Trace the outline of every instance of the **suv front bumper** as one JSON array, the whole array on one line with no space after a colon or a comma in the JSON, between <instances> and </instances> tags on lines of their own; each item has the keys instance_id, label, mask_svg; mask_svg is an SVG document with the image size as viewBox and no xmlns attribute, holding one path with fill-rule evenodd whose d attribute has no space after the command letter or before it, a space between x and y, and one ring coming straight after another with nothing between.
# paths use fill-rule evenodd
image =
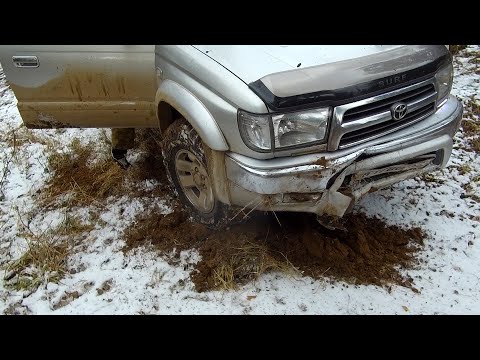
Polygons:
<instances>
[{"instance_id":1,"label":"suv front bumper","mask_svg":"<svg viewBox=\"0 0 480 360\"><path fill-rule=\"evenodd\" d=\"M262 210L285 211L298 211L337 216L342 216L353 207L354 203L365 194L409 178L444 167L448 161L452 150L453 138L461 123L463 106L455 97L450 96L449 100L436 112L429 117L409 127L358 146L332 152L318 153L292 157L285 157L268 160L257 160L234 153L227 153L225 157L225 166L228 182L229 202L234 205Z\"/></svg>"}]
</instances>

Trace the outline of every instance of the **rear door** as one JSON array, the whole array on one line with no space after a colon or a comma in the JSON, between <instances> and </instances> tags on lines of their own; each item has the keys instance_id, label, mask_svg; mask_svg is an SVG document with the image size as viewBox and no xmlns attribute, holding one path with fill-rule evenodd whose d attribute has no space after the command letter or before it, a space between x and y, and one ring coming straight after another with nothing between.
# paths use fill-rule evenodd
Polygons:
<instances>
[{"instance_id":1,"label":"rear door","mask_svg":"<svg viewBox=\"0 0 480 360\"><path fill-rule=\"evenodd\" d=\"M151 127L157 125L154 102L156 87L154 61L154 45L17 45L0 47L0 61L8 81L18 100L18 107L26 126L32 128L71 127Z\"/></svg>"}]
</instances>

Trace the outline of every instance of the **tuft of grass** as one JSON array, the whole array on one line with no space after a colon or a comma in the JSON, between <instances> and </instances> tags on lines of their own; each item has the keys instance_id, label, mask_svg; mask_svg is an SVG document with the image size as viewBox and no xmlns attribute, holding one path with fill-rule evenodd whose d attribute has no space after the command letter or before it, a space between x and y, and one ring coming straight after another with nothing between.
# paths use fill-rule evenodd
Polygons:
<instances>
[{"instance_id":1,"label":"tuft of grass","mask_svg":"<svg viewBox=\"0 0 480 360\"><path fill-rule=\"evenodd\" d=\"M465 196L475 201L475 202L480 203L480 196L476 194L474 186L473 187L471 183L468 183L462 186L466 193Z\"/></svg>"},{"instance_id":2,"label":"tuft of grass","mask_svg":"<svg viewBox=\"0 0 480 360\"><path fill-rule=\"evenodd\" d=\"M469 109L474 116L479 116L480 114L480 104L476 102L474 97L472 97L468 104L469 108Z\"/></svg>"},{"instance_id":3,"label":"tuft of grass","mask_svg":"<svg viewBox=\"0 0 480 360\"><path fill-rule=\"evenodd\" d=\"M234 267L230 264L222 264L222 265L213 270L213 276L216 287L220 289L228 291L229 290L234 290L238 287L235 281Z\"/></svg>"},{"instance_id":4,"label":"tuft of grass","mask_svg":"<svg viewBox=\"0 0 480 360\"><path fill-rule=\"evenodd\" d=\"M458 171L460 175L464 175L471 172L472 170L472 169L469 165L465 164L461 164L463 165L458 166Z\"/></svg>"},{"instance_id":5,"label":"tuft of grass","mask_svg":"<svg viewBox=\"0 0 480 360\"><path fill-rule=\"evenodd\" d=\"M16 260L7 263L4 269L6 274L4 278L6 287L18 291L23 290L34 291L42 284L51 282L57 283L63 278L67 271L67 259L79 235L89 231L93 229L93 225L84 223L77 217L66 214L62 223L55 227L46 230L40 233L36 233L31 230L28 224L25 224L19 213L19 222L22 229L19 235L26 240L27 247L23 254Z\"/></svg>"},{"instance_id":6,"label":"tuft of grass","mask_svg":"<svg viewBox=\"0 0 480 360\"><path fill-rule=\"evenodd\" d=\"M66 213L63 222L58 229L57 233L61 236L71 236L75 237L80 234L93 230L95 226L91 223L86 223L81 220L78 216L73 216Z\"/></svg>"},{"instance_id":7,"label":"tuft of grass","mask_svg":"<svg viewBox=\"0 0 480 360\"><path fill-rule=\"evenodd\" d=\"M95 147L92 143L85 145L81 143L78 139L74 139L70 145L68 151L64 153L52 152L48 159L49 168L53 175L48 182L46 188L41 194L40 198L43 204L46 205L54 203L63 195L68 194L63 200L63 205L78 206L88 205L92 203L101 204L99 201L105 199L110 196L120 193L124 187L124 172L113 160L109 159L104 156L99 158Z\"/></svg>"},{"instance_id":8,"label":"tuft of grass","mask_svg":"<svg viewBox=\"0 0 480 360\"><path fill-rule=\"evenodd\" d=\"M473 138L475 139L470 140L471 147L476 153L480 153L480 137Z\"/></svg>"},{"instance_id":9,"label":"tuft of grass","mask_svg":"<svg viewBox=\"0 0 480 360\"><path fill-rule=\"evenodd\" d=\"M18 147L25 144L39 144L44 145L50 148L53 148L54 144L51 139L38 133L33 130L26 128L23 124L13 129L11 129L6 132L2 132L3 141L5 142L8 147Z\"/></svg>"},{"instance_id":10,"label":"tuft of grass","mask_svg":"<svg viewBox=\"0 0 480 360\"><path fill-rule=\"evenodd\" d=\"M466 136L472 136L479 135L480 133L480 125L473 121L468 119L465 119L462 123L462 127L463 131Z\"/></svg>"},{"instance_id":11,"label":"tuft of grass","mask_svg":"<svg viewBox=\"0 0 480 360\"><path fill-rule=\"evenodd\" d=\"M470 147L465 150L469 151L473 151L480 154L480 124L478 121L480 114L480 104L477 103L475 97L472 95L471 99L466 101L464 109L465 109L464 114L465 118L462 123L462 129L465 136L467 137L469 146Z\"/></svg>"},{"instance_id":12,"label":"tuft of grass","mask_svg":"<svg viewBox=\"0 0 480 360\"><path fill-rule=\"evenodd\" d=\"M142 154L141 159L126 171L119 167L111 157L110 150L110 141L106 132L102 132L102 140L100 145L91 143L83 145L78 139L74 139L65 152L51 151L48 160L48 167L52 175L39 197L43 206L83 206L93 204L104 208L107 197L127 195L130 197L159 196L168 191L168 181L165 174L158 136L153 129L146 129L137 133L137 149ZM155 180L158 185L152 190L144 191L141 186L148 180Z\"/></svg>"},{"instance_id":13,"label":"tuft of grass","mask_svg":"<svg viewBox=\"0 0 480 360\"><path fill-rule=\"evenodd\" d=\"M470 99L465 102L464 111L464 119L462 122L462 128L463 132L467 137L471 137L478 138L480 135L480 124L478 121L480 114L480 104L476 102L474 95Z\"/></svg>"},{"instance_id":14,"label":"tuft of grass","mask_svg":"<svg viewBox=\"0 0 480 360\"><path fill-rule=\"evenodd\" d=\"M213 279L216 287L223 290L229 290L236 289L238 285L257 280L263 274L275 271L292 274L298 270L285 258L280 260L271 255L268 248L264 244L248 242L240 248L235 248L233 254L213 270Z\"/></svg>"},{"instance_id":15,"label":"tuft of grass","mask_svg":"<svg viewBox=\"0 0 480 360\"><path fill-rule=\"evenodd\" d=\"M425 173L420 176L420 178L426 183L436 183L441 184L445 183L445 181L441 179L436 178L432 173Z\"/></svg>"}]
</instances>

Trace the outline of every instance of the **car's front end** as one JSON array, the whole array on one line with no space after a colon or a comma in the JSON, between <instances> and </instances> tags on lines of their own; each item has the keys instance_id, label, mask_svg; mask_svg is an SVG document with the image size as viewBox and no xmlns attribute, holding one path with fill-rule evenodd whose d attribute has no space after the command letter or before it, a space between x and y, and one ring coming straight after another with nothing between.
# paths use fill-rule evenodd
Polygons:
<instances>
[{"instance_id":1,"label":"car's front end","mask_svg":"<svg viewBox=\"0 0 480 360\"><path fill-rule=\"evenodd\" d=\"M356 201L367 193L445 166L451 154L454 134L459 128L463 112L462 104L450 94L453 74L452 58L445 46L399 46L376 53L321 65L270 74L248 84L250 89L263 100L268 111L261 113L253 113L242 109L238 109L237 122L241 138L226 137L229 144L241 142L249 149L243 153L231 151L225 153L225 166L230 204L262 210L311 212L320 215L342 216L351 209Z\"/></svg>"},{"instance_id":2,"label":"car's front end","mask_svg":"<svg viewBox=\"0 0 480 360\"><path fill-rule=\"evenodd\" d=\"M352 207L357 200L367 193L445 166L451 154L454 135L458 129L462 116L462 104L452 95L441 108L420 120L394 132L348 147L340 148L334 151L323 151L290 157L284 157L267 160L259 160L233 153L226 153L226 170L229 181L232 204L267 210L302 211L337 216L341 216ZM329 136L336 137L334 129Z\"/></svg>"}]
</instances>

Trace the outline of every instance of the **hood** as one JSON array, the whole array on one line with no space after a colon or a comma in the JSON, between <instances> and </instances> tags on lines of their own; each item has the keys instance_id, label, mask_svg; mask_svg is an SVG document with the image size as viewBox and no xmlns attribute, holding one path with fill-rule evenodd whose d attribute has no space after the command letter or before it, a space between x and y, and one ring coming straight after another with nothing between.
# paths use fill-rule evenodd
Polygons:
<instances>
[{"instance_id":1,"label":"hood","mask_svg":"<svg viewBox=\"0 0 480 360\"><path fill-rule=\"evenodd\" d=\"M194 47L222 65L248 84L268 75L275 73L297 69L301 69L345 60L349 60L382 52L399 47L398 45L291 45L194 45Z\"/></svg>"},{"instance_id":2,"label":"hood","mask_svg":"<svg viewBox=\"0 0 480 360\"><path fill-rule=\"evenodd\" d=\"M404 86L422 77L429 76L451 58L446 46L440 45L267 45L195 45L194 47L226 68L242 80L273 110L314 104L335 105L356 100L366 95Z\"/></svg>"}]
</instances>

